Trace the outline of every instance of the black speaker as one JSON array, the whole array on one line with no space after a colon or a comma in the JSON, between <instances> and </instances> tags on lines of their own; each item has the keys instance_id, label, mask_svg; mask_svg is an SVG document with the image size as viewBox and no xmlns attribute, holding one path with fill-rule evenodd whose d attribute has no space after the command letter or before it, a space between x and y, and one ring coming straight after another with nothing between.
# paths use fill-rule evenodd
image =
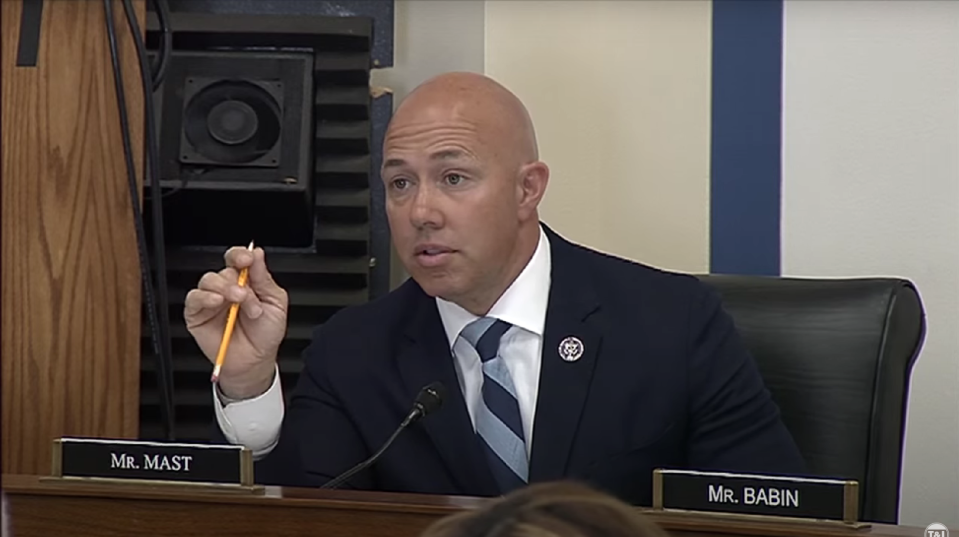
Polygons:
<instances>
[{"instance_id":1,"label":"black speaker","mask_svg":"<svg viewBox=\"0 0 959 537\"><path fill-rule=\"evenodd\" d=\"M254 239L258 245L300 248L312 247L314 239L315 186L313 179L313 53L293 51L212 50L208 51L174 51L163 84L154 94L160 155L160 180L164 191L163 206L166 243L172 246L216 246L245 244Z\"/></svg>"}]
</instances>

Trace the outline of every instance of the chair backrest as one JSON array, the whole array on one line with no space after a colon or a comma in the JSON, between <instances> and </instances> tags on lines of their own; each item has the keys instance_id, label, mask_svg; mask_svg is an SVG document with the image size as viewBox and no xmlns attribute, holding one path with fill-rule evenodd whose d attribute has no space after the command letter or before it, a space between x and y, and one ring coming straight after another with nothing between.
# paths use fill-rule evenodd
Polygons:
<instances>
[{"instance_id":1,"label":"chair backrest","mask_svg":"<svg viewBox=\"0 0 959 537\"><path fill-rule=\"evenodd\" d=\"M726 275L698 275L703 282L717 290L755 360L813 475L853 479L860 483L860 519L880 523L898 523L900 475L910 374L925 337L925 316L921 298L912 282L893 278L811 279Z\"/></svg>"}]
</instances>

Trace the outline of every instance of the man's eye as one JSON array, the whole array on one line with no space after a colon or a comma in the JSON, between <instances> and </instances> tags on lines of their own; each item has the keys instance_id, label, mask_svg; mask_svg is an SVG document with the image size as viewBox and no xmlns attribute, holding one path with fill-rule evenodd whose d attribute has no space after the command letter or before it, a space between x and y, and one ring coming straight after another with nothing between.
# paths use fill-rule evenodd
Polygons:
<instances>
[{"instance_id":1,"label":"man's eye","mask_svg":"<svg viewBox=\"0 0 959 537\"><path fill-rule=\"evenodd\" d=\"M449 184L453 185L457 185L462 182L463 179L461 175L457 174L450 174L446 176L446 180Z\"/></svg>"},{"instance_id":2,"label":"man's eye","mask_svg":"<svg viewBox=\"0 0 959 537\"><path fill-rule=\"evenodd\" d=\"M408 186L409 181L405 179L396 179L392 181L393 188L402 190Z\"/></svg>"}]
</instances>

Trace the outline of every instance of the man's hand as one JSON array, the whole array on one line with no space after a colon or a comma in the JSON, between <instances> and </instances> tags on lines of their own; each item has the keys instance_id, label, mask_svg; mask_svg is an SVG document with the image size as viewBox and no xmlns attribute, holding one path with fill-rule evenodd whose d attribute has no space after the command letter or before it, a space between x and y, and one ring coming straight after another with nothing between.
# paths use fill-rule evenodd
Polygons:
<instances>
[{"instance_id":1,"label":"man's hand","mask_svg":"<svg viewBox=\"0 0 959 537\"><path fill-rule=\"evenodd\" d=\"M272 382L279 347L286 333L288 305L288 293L275 283L266 266L264 250L256 247L252 252L245 247L232 247L225 254L226 267L218 272L207 272L200 280L198 286L186 295L184 315L187 328L204 354L211 362L215 362L231 303L241 303L237 321L219 377L219 389L228 397L242 399L258 396L268 390ZM237 285L239 270L250 267L247 286L243 289Z\"/></svg>"}]
</instances>

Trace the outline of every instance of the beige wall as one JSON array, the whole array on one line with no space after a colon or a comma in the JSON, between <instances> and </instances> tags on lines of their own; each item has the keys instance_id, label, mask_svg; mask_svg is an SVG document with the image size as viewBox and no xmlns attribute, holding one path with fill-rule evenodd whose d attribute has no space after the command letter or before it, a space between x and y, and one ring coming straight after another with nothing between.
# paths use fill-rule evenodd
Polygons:
<instances>
[{"instance_id":1,"label":"beige wall","mask_svg":"<svg viewBox=\"0 0 959 537\"><path fill-rule=\"evenodd\" d=\"M394 64L392 68L372 70L372 83L393 89L396 103L418 84L435 75L448 71L469 71L482 73L484 68L484 0L462 0L448 1L426 0L398 0L395 4L394 27Z\"/></svg>"},{"instance_id":2,"label":"beige wall","mask_svg":"<svg viewBox=\"0 0 959 537\"><path fill-rule=\"evenodd\" d=\"M916 282L926 308L928 331L923 350L912 373L903 469L901 523L923 527L934 521L959 529L959 345L956 329L959 324L959 219L959 2L927 1L785 1L784 56L783 268L786 275L833 277L872 275L903 276Z\"/></svg>"},{"instance_id":3,"label":"beige wall","mask_svg":"<svg viewBox=\"0 0 959 537\"><path fill-rule=\"evenodd\" d=\"M517 93L528 106L538 130L541 154L553 172L543 207L542 219L568 238L605 251L666 268L685 271L708 271L709 215L709 125L711 61L711 3L707 1L537 1L493 0L486 1L485 34L485 72Z\"/></svg>"}]
</instances>

